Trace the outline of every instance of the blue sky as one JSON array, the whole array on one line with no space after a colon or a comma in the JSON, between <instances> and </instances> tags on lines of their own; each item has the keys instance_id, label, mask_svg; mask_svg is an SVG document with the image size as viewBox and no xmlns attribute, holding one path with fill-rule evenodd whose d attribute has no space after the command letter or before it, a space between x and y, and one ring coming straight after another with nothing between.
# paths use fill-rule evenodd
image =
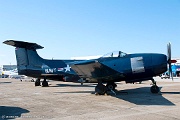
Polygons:
<instances>
[{"instance_id":1,"label":"blue sky","mask_svg":"<svg viewBox=\"0 0 180 120\"><path fill-rule=\"evenodd\" d=\"M37 51L41 57L59 59L68 59L75 56L87 56L102 55L112 51L120 50L129 53L162 53L166 54L166 45L170 40L172 44L172 57L180 57L180 0L28 0L0 0L0 65L5 64L16 64L14 48L1 43L8 39L12 39L38 43L46 48Z\"/></svg>"}]
</instances>

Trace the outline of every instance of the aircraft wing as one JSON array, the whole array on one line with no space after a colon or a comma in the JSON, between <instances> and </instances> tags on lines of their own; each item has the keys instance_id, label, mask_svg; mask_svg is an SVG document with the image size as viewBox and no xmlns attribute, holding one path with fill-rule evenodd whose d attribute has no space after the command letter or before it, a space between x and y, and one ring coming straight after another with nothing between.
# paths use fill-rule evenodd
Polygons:
<instances>
[{"instance_id":1,"label":"aircraft wing","mask_svg":"<svg viewBox=\"0 0 180 120\"><path fill-rule=\"evenodd\" d=\"M101 63L96 60L85 60L87 61L83 61L77 62L71 65L71 68L80 76L78 77L84 78L97 79L95 80L99 79L108 80L115 79L120 76L122 76L122 73L117 72L119 71L114 70L111 68L107 66L102 63Z\"/></svg>"}]
</instances>

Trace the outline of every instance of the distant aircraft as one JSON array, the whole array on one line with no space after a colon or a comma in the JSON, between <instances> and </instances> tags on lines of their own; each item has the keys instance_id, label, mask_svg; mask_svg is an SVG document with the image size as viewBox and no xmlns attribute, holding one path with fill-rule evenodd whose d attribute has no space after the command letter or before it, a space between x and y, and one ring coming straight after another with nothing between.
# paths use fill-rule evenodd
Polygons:
<instances>
[{"instance_id":1,"label":"distant aircraft","mask_svg":"<svg viewBox=\"0 0 180 120\"><path fill-rule=\"evenodd\" d=\"M97 59L87 60L47 60L42 58L37 54L36 49L42 49L43 47L35 43L24 42L22 41L8 40L3 42L4 43L16 47L16 53L17 65L19 74L25 75L38 78L35 83L35 85L40 85L40 78L44 78L42 85L44 86L48 86L46 79L61 79L64 77L71 77L78 76L84 80L91 82L96 82L98 83L95 89L95 93L102 95L106 93L109 90L115 93L114 91L117 85L116 86L115 82L124 81L127 83L141 82L142 81L152 80L152 84L151 91L153 93L158 93L160 88L156 85L156 81L152 77L159 75L167 70L167 64L171 65L171 44L169 43L167 47L168 55L161 54L155 53L145 53L127 54L123 52L119 51L110 53L104 56ZM172 70L169 66L169 71L172 76ZM106 86L102 83L107 83Z\"/></svg>"},{"instance_id":2,"label":"distant aircraft","mask_svg":"<svg viewBox=\"0 0 180 120\"><path fill-rule=\"evenodd\" d=\"M3 70L2 68L1 74L3 78L15 78L18 79L16 78L22 79L20 78L24 76L22 75L18 75L18 73L17 69L11 70Z\"/></svg>"},{"instance_id":3,"label":"distant aircraft","mask_svg":"<svg viewBox=\"0 0 180 120\"><path fill-rule=\"evenodd\" d=\"M3 70L1 66L0 67L0 76L2 76L2 72Z\"/></svg>"}]
</instances>

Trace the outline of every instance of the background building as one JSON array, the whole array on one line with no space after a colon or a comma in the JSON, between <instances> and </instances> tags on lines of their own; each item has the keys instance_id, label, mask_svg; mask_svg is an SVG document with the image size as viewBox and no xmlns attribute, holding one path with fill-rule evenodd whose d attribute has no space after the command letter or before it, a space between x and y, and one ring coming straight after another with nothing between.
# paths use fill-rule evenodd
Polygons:
<instances>
[{"instance_id":1,"label":"background building","mask_svg":"<svg viewBox=\"0 0 180 120\"><path fill-rule=\"evenodd\" d=\"M1 69L2 67L3 71L7 71L16 69L17 67L17 65L1 65Z\"/></svg>"}]
</instances>

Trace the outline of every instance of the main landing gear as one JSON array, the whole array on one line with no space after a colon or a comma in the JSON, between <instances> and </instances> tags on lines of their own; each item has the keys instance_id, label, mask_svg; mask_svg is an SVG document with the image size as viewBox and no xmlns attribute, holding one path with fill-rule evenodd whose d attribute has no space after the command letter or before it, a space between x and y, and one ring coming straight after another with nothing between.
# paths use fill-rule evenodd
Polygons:
<instances>
[{"instance_id":1,"label":"main landing gear","mask_svg":"<svg viewBox=\"0 0 180 120\"><path fill-rule=\"evenodd\" d=\"M42 87L48 87L48 81L47 83L46 78L44 78L44 81L42 83ZM35 86L41 86L41 83L39 78L37 78L35 82Z\"/></svg>"},{"instance_id":2,"label":"main landing gear","mask_svg":"<svg viewBox=\"0 0 180 120\"><path fill-rule=\"evenodd\" d=\"M46 82L46 78L45 77L42 83L42 87L48 87L49 86L47 80Z\"/></svg>"},{"instance_id":3,"label":"main landing gear","mask_svg":"<svg viewBox=\"0 0 180 120\"><path fill-rule=\"evenodd\" d=\"M150 89L152 93L158 93L159 92L159 88L156 84L156 82L152 77L152 85Z\"/></svg>"},{"instance_id":4,"label":"main landing gear","mask_svg":"<svg viewBox=\"0 0 180 120\"><path fill-rule=\"evenodd\" d=\"M40 79L38 77L35 82L35 86L41 86L40 83Z\"/></svg>"},{"instance_id":5,"label":"main landing gear","mask_svg":"<svg viewBox=\"0 0 180 120\"><path fill-rule=\"evenodd\" d=\"M102 82L103 81L99 80L97 86L95 88L95 94L98 95L104 95L104 94L108 92L106 91L111 91L112 93L116 95L115 90L115 88L118 86L113 82L108 82L106 86L102 84Z\"/></svg>"}]
</instances>

